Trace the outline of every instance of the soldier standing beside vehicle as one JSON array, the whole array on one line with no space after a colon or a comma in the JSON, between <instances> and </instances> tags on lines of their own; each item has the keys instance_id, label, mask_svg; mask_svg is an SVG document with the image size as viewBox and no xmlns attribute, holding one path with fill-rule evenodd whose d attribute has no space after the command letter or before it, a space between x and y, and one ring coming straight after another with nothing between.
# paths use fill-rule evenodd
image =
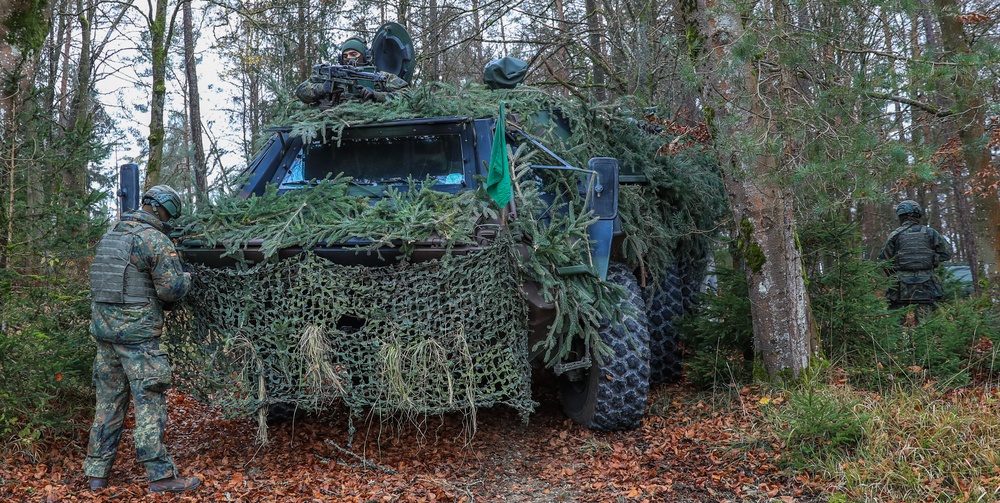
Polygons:
<instances>
[{"instance_id":1,"label":"soldier standing beside vehicle","mask_svg":"<svg viewBox=\"0 0 1000 503\"><path fill-rule=\"evenodd\" d=\"M184 272L176 250L166 234L166 222L181 215L181 201L176 191L166 185L157 185L145 192L141 199L141 209L124 215L100 240L90 273L92 304L91 331L97 346L93 375L96 392L96 407L84 468L91 490L105 489L116 455L131 394L135 418L134 438L137 458L144 466L150 483L150 492L183 492L199 487L201 479L180 477L163 441L167 417L166 391L171 386L172 374L167 353L160 348L159 338L164 325L164 305L178 301L186 295L191 285L191 273Z\"/></svg>"},{"instance_id":2,"label":"soldier standing beside vehicle","mask_svg":"<svg viewBox=\"0 0 1000 503\"><path fill-rule=\"evenodd\" d=\"M910 200L906 200L897 205L895 209L901 225L890 234L879 255L879 259L887 262L885 268L888 274L895 275L895 281L886 293L890 309L896 309L916 304L918 311L934 310L936 303L943 295L943 289L940 281L933 272L937 266L951 257L951 247L948 241L932 228L918 222L924 215L918 203Z\"/></svg>"},{"instance_id":3,"label":"soldier standing beside vehicle","mask_svg":"<svg viewBox=\"0 0 1000 503\"><path fill-rule=\"evenodd\" d=\"M368 59L367 54L369 50L365 41L359 37L351 37L341 44L338 65L351 67L381 76L385 83L385 90L381 91L358 84L356 92L353 96L346 93L344 89L338 87L322 74L323 67L329 65L317 65L314 69L315 74L306 81L297 86L295 93L300 100L308 105L325 109L353 98L363 101L385 102L405 94L408 82L394 74L377 70Z\"/></svg>"}]
</instances>

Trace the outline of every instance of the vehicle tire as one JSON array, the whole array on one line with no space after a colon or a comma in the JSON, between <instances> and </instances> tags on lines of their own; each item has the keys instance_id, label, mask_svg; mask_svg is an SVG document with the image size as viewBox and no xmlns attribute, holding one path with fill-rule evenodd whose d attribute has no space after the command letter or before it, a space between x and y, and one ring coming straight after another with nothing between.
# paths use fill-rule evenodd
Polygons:
<instances>
[{"instance_id":1,"label":"vehicle tire","mask_svg":"<svg viewBox=\"0 0 1000 503\"><path fill-rule=\"evenodd\" d=\"M612 349L613 354L605 357L603 366L594 360L589 370L585 371L581 379L571 381L564 375L560 382L560 397L564 411L573 421L591 429L609 431L634 429L640 425L645 412L649 387L648 336L644 306L636 279L628 268L613 262L608 269L607 281L626 287L629 297L624 300L634 308L634 314L629 314L619 323L613 323L600 328L601 339Z\"/></svg>"},{"instance_id":2,"label":"vehicle tire","mask_svg":"<svg viewBox=\"0 0 1000 503\"><path fill-rule=\"evenodd\" d=\"M705 281L708 267L710 261L708 257L679 257L676 266L670 269L659 282L642 289L646 304L650 342L650 384L678 382L682 376L682 356L680 336L674 326L674 319L694 308L702 285Z\"/></svg>"},{"instance_id":3,"label":"vehicle tire","mask_svg":"<svg viewBox=\"0 0 1000 503\"><path fill-rule=\"evenodd\" d=\"M703 254L698 256L688 257L680 259L678 269L681 280L681 296L683 300L683 306L684 312L693 309L699 298L699 295L705 290L706 286L710 281L708 280L710 264L713 262L710 254Z\"/></svg>"},{"instance_id":4,"label":"vehicle tire","mask_svg":"<svg viewBox=\"0 0 1000 503\"><path fill-rule=\"evenodd\" d=\"M681 355L679 336L673 325L673 319L680 316L685 312L684 287L677 267L670 269L656 285L650 285L643 289L648 322L650 357L650 383L655 384L678 381L682 378Z\"/></svg>"}]
</instances>

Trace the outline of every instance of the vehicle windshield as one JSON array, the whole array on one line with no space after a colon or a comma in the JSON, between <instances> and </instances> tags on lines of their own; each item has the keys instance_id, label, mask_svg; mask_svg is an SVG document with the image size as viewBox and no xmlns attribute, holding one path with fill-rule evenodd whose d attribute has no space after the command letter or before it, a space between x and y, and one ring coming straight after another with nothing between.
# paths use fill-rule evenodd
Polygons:
<instances>
[{"instance_id":1,"label":"vehicle windshield","mask_svg":"<svg viewBox=\"0 0 1000 503\"><path fill-rule=\"evenodd\" d=\"M304 146L280 183L281 188L291 188L340 174L351 177L354 185L384 185L406 183L409 177L420 183L429 177L441 185L460 185L464 182L461 137L457 134L361 138L342 138L339 145L335 142L315 141Z\"/></svg>"}]
</instances>

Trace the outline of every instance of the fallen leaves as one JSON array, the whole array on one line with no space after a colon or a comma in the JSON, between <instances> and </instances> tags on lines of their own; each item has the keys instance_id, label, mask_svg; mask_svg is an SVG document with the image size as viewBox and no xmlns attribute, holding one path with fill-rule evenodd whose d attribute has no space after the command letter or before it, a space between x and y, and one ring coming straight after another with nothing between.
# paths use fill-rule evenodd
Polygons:
<instances>
[{"instance_id":1,"label":"fallen leaves","mask_svg":"<svg viewBox=\"0 0 1000 503\"><path fill-rule=\"evenodd\" d=\"M462 502L503 501L513 502L606 501L650 502L667 501L742 501L763 499L803 503L823 491L823 481L806 476L796 478L776 468L773 440L755 441L746 433L759 427L759 407L780 405L780 396L761 397L755 387L745 388L728 408L693 398L693 392L676 386L655 389L650 402L670 404L669 413L649 416L640 428L629 432L597 433L573 424L561 414L554 396L536 397L543 405L525 426L514 411L501 408L479 411L477 435L469 439L461 417L434 418L421 428L405 423L362 422L352 439L346 411L271 428L271 444L261 447L253 444L256 425L251 421L225 419L218 410L183 395L171 394L168 446L183 475L203 477L204 483L197 493L175 497L180 501L205 502ZM136 461L130 432L125 433L109 489L94 494L87 490L81 470L88 432L81 427L73 439L48 449L39 463L13 457L0 463L0 501L44 501L49 502L150 501L143 469Z\"/></svg>"}]
</instances>

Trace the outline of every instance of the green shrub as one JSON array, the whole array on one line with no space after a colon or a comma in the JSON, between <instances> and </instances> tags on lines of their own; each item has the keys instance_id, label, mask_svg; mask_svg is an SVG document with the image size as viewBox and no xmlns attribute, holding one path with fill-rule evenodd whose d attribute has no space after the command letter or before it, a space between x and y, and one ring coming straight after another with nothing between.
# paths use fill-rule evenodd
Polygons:
<instances>
[{"instance_id":1,"label":"green shrub","mask_svg":"<svg viewBox=\"0 0 1000 503\"><path fill-rule=\"evenodd\" d=\"M88 288L82 279L71 273L64 277L18 276L7 269L0 279L3 303L0 315L0 436L8 447L15 446L32 453L33 446L43 433L58 433L73 428L69 420L90 405L90 382L94 349L89 337L89 311Z\"/></svg>"},{"instance_id":2,"label":"green shrub","mask_svg":"<svg viewBox=\"0 0 1000 503\"><path fill-rule=\"evenodd\" d=\"M751 382L753 374L753 331L750 304L747 294L747 284L743 272L721 266L715 273L718 279L718 292L701 297L698 308L677 321L677 328L689 353L685 360L688 381L698 386L712 388L733 384L739 385Z\"/></svg>"},{"instance_id":3,"label":"green shrub","mask_svg":"<svg viewBox=\"0 0 1000 503\"><path fill-rule=\"evenodd\" d=\"M872 417L860 407L860 401L854 394L834 388L820 386L810 382L803 388L790 391L785 405L771 412L770 417L784 436L787 454L783 461L794 468L806 468L822 466L826 461L848 455L854 451L866 436L866 428Z\"/></svg>"},{"instance_id":4,"label":"green shrub","mask_svg":"<svg viewBox=\"0 0 1000 503\"><path fill-rule=\"evenodd\" d=\"M996 342L1000 339L1000 321L987 296L966 298L960 296L940 305L934 313L922 316L920 324L912 328L904 325L908 310L889 311L882 293L889 282L879 262L861 259L861 249L850 244L860 242L856 224L839 223L832 217L827 221L805 224L800 232L810 300L823 357L835 367L845 370L852 383L866 388L883 389L902 381L922 383L930 379L945 387L961 386L975 377L994 378L997 364ZM686 357L687 377L693 384L704 387L748 383L752 380L753 333L746 281L742 272L722 267L717 271L719 292L702 297L699 308L676 322L688 353Z\"/></svg>"},{"instance_id":5,"label":"green shrub","mask_svg":"<svg viewBox=\"0 0 1000 503\"><path fill-rule=\"evenodd\" d=\"M872 285L879 285L884 277L880 265L874 262L861 260L857 255L849 254L830 260L824 268L808 276L808 289L817 330L823 352L828 358L853 364L859 361L870 363L873 350L872 334L881 333L897 325L887 309L887 302L877 294L878 287L872 289Z\"/></svg>"},{"instance_id":6,"label":"green shrub","mask_svg":"<svg viewBox=\"0 0 1000 503\"><path fill-rule=\"evenodd\" d=\"M879 362L883 368L897 376L905 376L911 379L932 379L943 387L957 387L968 383L974 376L994 378L997 364L996 343L1000 338L1000 318L991 308L988 297L980 297L943 303L931 314L922 316L920 323L912 327L898 325L886 333L879 356Z\"/></svg>"}]
</instances>

